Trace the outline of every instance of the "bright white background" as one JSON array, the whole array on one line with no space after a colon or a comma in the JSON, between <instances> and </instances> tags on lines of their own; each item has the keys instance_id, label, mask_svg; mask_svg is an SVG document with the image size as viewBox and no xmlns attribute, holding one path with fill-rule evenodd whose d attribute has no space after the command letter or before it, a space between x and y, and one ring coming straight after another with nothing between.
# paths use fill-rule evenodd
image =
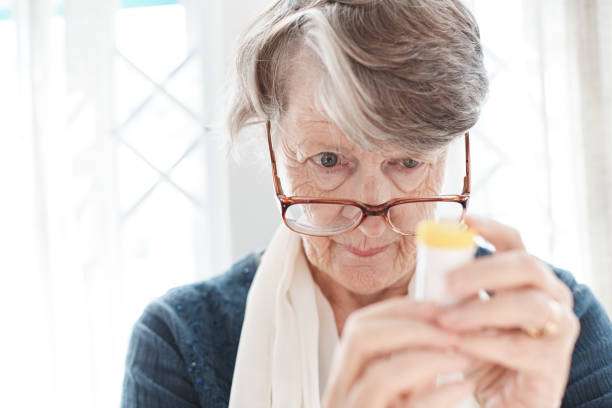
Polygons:
<instances>
[{"instance_id":1,"label":"bright white background","mask_svg":"<svg viewBox=\"0 0 612 408\"><path fill-rule=\"evenodd\" d=\"M149 0L0 0L0 186L0 308L4 330L0 345L1 406L109 407L118 405L125 354L131 327L147 303L170 288L219 274L242 255L265 246L279 220L272 194L269 170L257 154L244 150L236 163L227 156L222 126L224 84L237 35L267 2L262 0L187 0L183 1ZM612 238L612 192L611 65L612 51L604 16L612 16L610 2L545 0L538 2L470 0L481 27L492 89L480 123L472 132L473 190L472 211L497 218L519 229L532 253L573 272L578 279L590 285L612 311Z\"/></svg>"}]
</instances>

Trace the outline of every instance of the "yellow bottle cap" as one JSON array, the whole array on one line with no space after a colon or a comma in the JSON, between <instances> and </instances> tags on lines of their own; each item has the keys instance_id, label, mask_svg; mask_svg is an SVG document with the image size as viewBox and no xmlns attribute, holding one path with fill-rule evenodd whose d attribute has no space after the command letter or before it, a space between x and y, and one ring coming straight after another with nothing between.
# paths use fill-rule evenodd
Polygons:
<instances>
[{"instance_id":1,"label":"yellow bottle cap","mask_svg":"<svg viewBox=\"0 0 612 408\"><path fill-rule=\"evenodd\" d=\"M474 230L468 228L465 224L452 222L441 222L430 220L424 220L419 223L416 230L416 236L417 242L436 248L447 249L464 249L473 247L475 244L474 239L477 234Z\"/></svg>"}]
</instances>

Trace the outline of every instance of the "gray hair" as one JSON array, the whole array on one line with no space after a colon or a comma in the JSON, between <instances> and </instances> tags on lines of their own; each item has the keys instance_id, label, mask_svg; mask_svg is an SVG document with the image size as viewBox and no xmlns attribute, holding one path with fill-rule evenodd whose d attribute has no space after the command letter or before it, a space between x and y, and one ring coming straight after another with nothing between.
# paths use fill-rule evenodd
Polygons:
<instances>
[{"instance_id":1,"label":"gray hair","mask_svg":"<svg viewBox=\"0 0 612 408\"><path fill-rule=\"evenodd\" d=\"M427 153L444 147L454 138L475 125L488 90L488 84L478 26L471 12L458 0L279 0L256 19L243 36L237 53L235 91L230 103L227 124L232 141L236 140L242 129L252 121L280 121L289 104L288 85L292 64L299 50L307 47L317 57L324 72L315 102L319 112L340 128L349 139L365 148L395 145L419 153Z\"/></svg>"}]
</instances>

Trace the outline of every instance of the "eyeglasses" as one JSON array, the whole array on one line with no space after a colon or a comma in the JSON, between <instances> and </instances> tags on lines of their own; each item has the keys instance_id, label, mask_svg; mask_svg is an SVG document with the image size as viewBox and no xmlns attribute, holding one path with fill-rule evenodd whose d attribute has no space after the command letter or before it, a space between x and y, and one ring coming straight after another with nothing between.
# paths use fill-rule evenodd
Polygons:
<instances>
[{"instance_id":1,"label":"eyeglasses","mask_svg":"<svg viewBox=\"0 0 612 408\"><path fill-rule=\"evenodd\" d=\"M313 236L331 236L348 232L358 227L367 216L382 216L390 227L396 232L402 235L414 236L417 223L424 219L436 219L457 222L463 221L470 196L470 163L469 132L465 132L465 173L462 193L458 195L444 195L427 197L397 198L378 205L370 205L357 200L311 197L285 196L277 171L276 161L272 145L271 130L271 123L268 119L265 123L273 175L273 183L280 206L283 222L290 229L298 233Z\"/></svg>"}]
</instances>

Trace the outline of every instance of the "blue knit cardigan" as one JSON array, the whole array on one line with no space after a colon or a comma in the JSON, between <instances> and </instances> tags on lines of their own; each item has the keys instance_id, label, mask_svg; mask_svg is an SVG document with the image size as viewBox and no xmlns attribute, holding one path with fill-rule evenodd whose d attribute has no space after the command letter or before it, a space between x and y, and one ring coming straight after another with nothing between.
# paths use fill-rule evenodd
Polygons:
<instances>
[{"instance_id":1,"label":"blue knit cardigan","mask_svg":"<svg viewBox=\"0 0 612 408\"><path fill-rule=\"evenodd\" d=\"M227 407L229 399L234 367L244 314L247 294L263 252L252 253L233 265L227 272L209 280L173 289L147 307L134 326L126 361L122 400L122 408L160 408ZM572 290L575 302L574 310L581 322L581 332L573 352L570 376L563 401L563 407L597 408L612 408L612 327L608 316L587 286L577 283L569 272L551 266L554 272ZM490 255L489 251L480 247L476 256Z\"/></svg>"}]
</instances>

